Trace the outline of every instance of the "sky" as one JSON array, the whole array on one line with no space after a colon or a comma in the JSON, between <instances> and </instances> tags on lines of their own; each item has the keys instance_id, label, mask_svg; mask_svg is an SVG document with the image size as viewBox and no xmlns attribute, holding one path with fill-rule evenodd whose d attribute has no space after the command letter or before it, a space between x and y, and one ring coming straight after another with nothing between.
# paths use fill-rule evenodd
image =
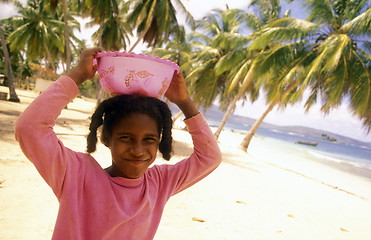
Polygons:
<instances>
[{"instance_id":1,"label":"sky","mask_svg":"<svg viewBox=\"0 0 371 240\"><path fill-rule=\"evenodd\" d=\"M267 115L264 122L279 125L289 125L304 126L331 132L356 139L362 141L371 142L371 133L367 134L366 129L362 126L362 122L349 111L348 106L344 104L338 108L331 111L328 115L324 115L320 110L320 106L316 105L311 108L308 113L305 113L303 103L299 103L287 107L283 110L274 110ZM217 8L225 9L226 3L231 8L241 8L247 11L249 1L237 0L210 0L206 1L196 0L184 0L183 3L189 12L193 15L195 19L199 19L206 15L207 11ZM266 108L265 100L263 96L253 103L245 102L246 103L239 102L234 113L240 115L255 118L259 118ZM0 19L16 14L16 9L8 4L0 4L2 10L0 13ZM289 6L293 14L290 16L301 18L306 15L301 9L299 4L295 3ZM80 34L75 34L81 38L88 39L95 29L88 29L84 28L84 24L81 24L83 28ZM138 47L134 52L139 52L142 47Z\"/></svg>"}]
</instances>

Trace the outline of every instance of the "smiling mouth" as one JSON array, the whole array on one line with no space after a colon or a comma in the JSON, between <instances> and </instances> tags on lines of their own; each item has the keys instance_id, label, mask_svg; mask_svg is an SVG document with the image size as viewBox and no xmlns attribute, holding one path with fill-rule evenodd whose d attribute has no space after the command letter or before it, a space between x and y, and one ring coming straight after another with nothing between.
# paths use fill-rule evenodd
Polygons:
<instances>
[{"instance_id":1,"label":"smiling mouth","mask_svg":"<svg viewBox=\"0 0 371 240\"><path fill-rule=\"evenodd\" d=\"M125 161L130 162L136 164L144 163L149 161L149 159L141 160L129 159L125 159Z\"/></svg>"}]
</instances>

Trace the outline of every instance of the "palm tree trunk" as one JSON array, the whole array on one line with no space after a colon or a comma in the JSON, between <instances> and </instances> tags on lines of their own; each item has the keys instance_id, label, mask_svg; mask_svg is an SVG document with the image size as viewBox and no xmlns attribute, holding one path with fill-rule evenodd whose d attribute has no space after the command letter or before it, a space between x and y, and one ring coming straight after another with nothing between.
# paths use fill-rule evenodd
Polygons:
<instances>
[{"instance_id":1,"label":"palm tree trunk","mask_svg":"<svg viewBox=\"0 0 371 240\"><path fill-rule=\"evenodd\" d=\"M53 71L54 72L55 72L55 68L53 62L49 49L45 41L44 46L45 50L47 54L47 60L49 67L50 65L52 69Z\"/></svg>"},{"instance_id":2,"label":"palm tree trunk","mask_svg":"<svg viewBox=\"0 0 371 240\"><path fill-rule=\"evenodd\" d=\"M224 115L222 120L214 134L215 137L218 141L219 136L231 114L232 114L235 108L237 102L240 98L240 95L242 94L238 94L233 100L228 107L228 108L225 114Z\"/></svg>"},{"instance_id":3,"label":"palm tree trunk","mask_svg":"<svg viewBox=\"0 0 371 240\"><path fill-rule=\"evenodd\" d=\"M150 26L151 25L147 24L146 28L145 28L137 39L136 41L130 49L129 52L132 52L139 43L139 42L143 40L145 35L150 27Z\"/></svg>"},{"instance_id":4,"label":"palm tree trunk","mask_svg":"<svg viewBox=\"0 0 371 240\"><path fill-rule=\"evenodd\" d=\"M249 131L246 136L241 143L239 147L242 150L246 152L251 141L257 130L265 118L268 114L268 113L272 111L272 109L276 106L277 102L272 102L265 111L262 115L253 125Z\"/></svg>"},{"instance_id":5,"label":"palm tree trunk","mask_svg":"<svg viewBox=\"0 0 371 240\"><path fill-rule=\"evenodd\" d=\"M223 119L214 135L216 138L217 139L218 139L220 134L224 127L230 115L233 111L235 107L237 102L245 92L249 85L253 79L254 75L253 71L255 67L255 63L253 63L250 68L245 77L239 90L237 94L231 103L228 107L227 111L223 117Z\"/></svg>"},{"instance_id":6,"label":"palm tree trunk","mask_svg":"<svg viewBox=\"0 0 371 240\"><path fill-rule=\"evenodd\" d=\"M97 106L105 100L109 95L107 92L102 89L100 83L98 82L96 86L97 97L97 101L96 106Z\"/></svg>"},{"instance_id":7,"label":"palm tree trunk","mask_svg":"<svg viewBox=\"0 0 371 240\"><path fill-rule=\"evenodd\" d=\"M67 6L67 4L66 0L62 0L63 8L63 12L64 16L63 17L65 25L64 27L65 31L65 35L66 53L66 69L67 73L70 69L71 61L71 55L70 42L70 38L68 24Z\"/></svg>"},{"instance_id":8,"label":"palm tree trunk","mask_svg":"<svg viewBox=\"0 0 371 240\"><path fill-rule=\"evenodd\" d=\"M290 93L294 88L298 86L298 82L296 82L291 85L289 85L279 97L278 99L271 102L271 103L263 114L254 124L249 131L246 136L241 143L239 148L244 151L247 152L248 147L252 138L263 121L267 115L274 107L275 106Z\"/></svg>"},{"instance_id":9,"label":"palm tree trunk","mask_svg":"<svg viewBox=\"0 0 371 240\"><path fill-rule=\"evenodd\" d=\"M96 85L97 101L96 106L98 106L101 102L105 101L104 100L108 95L102 88L100 84L99 80L96 81L98 81ZM102 48L103 37L101 33L99 33L100 35L99 34L99 39L98 46ZM103 24L102 22L101 25Z\"/></svg>"},{"instance_id":10,"label":"palm tree trunk","mask_svg":"<svg viewBox=\"0 0 371 240\"><path fill-rule=\"evenodd\" d=\"M132 52L136 46L141 42L139 41L142 41L144 37L144 34L145 36L149 28L148 26L145 30L146 31L144 31L140 34L138 38L130 49L129 52Z\"/></svg>"},{"instance_id":11,"label":"palm tree trunk","mask_svg":"<svg viewBox=\"0 0 371 240\"><path fill-rule=\"evenodd\" d=\"M20 99L19 99L15 90L14 78L13 71L12 71L10 59L8 51L5 40L4 34L2 29L0 26L0 39L2 43L2 48L4 55L4 62L5 62L8 80L9 93L10 97L9 96L9 101L16 102L20 102Z\"/></svg>"}]
</instances>

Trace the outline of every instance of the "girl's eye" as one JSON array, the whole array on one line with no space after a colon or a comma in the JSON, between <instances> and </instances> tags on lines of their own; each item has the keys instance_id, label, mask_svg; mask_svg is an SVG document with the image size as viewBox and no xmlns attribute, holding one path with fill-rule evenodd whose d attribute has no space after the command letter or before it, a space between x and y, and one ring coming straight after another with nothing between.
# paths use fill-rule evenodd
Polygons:
<instances>
[{"instance_id":1,"label":"girl's eye","mask_svg":"<svg viewBox=\"0 0 371 240\"><path fill-rule=\"evenodd\" d=\"M130 136L120 136L120 140L125 141L129 141L131 139Z\"/></svg>"},{"instance_id":2,"label":"girl's eye","mask_svg":"<svg viewBox=\"0 0 371 240\"><path fill-rule=\"evenodd\" d=\"M148 137L149 138L145 138L145 141L149 143L157 143L157 139L156 138Z\"/></svg>"}]
</instances>

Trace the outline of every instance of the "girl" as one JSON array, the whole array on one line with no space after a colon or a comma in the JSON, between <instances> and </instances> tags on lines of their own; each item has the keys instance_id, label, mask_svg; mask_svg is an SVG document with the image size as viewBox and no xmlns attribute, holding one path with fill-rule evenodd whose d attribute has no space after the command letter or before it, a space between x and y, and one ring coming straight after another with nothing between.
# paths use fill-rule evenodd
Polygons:
<instances>
[{"instance_id":1,"label":"girl","mask_svg":"<svg viewBox=\"0 0 371 240\"><path fill-rule=\"evenodd\" d=\"M97 140L96 131L102 125L101 141L111 150L112 165L106 169L102 168L91 155L73 151L64 146L53 131L52 127L64 106L78 95L78 85L93 77L96 71L93 61L94 55L102 49L96 48L83 51L77 66L64 76L60 77L48 90L43 92L21 115L16 122L16 137L24 153L52 189L59 201L59 211L52 239L83 239L90 240L115 239L136 240L153 239L161 218L165 203L173 195L189 187L211 173L221 163L221 154L216 141L206 122L189 97L182 75L175 76L165 96L182 110L186 118L185 122L192 137L194 146L194 154L174 165L155 165L149 168L154 161L158 149L166 160L170 159L171 149L171 115L167 105L158 99L142 96L116 96L101 103L93 115L88 138L88 153L94 152Z\"/></svg>"}]
</instances>

